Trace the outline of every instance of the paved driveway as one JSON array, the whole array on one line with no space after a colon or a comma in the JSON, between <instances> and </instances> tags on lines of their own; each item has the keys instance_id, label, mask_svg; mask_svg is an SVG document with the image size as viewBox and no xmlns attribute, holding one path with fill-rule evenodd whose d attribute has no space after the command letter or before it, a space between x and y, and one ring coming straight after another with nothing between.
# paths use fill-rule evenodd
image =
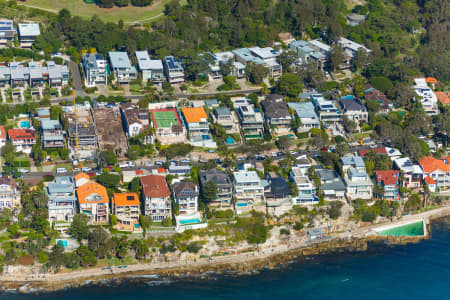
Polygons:
<instances>
[{"instance_id":1,"label":"paved driveway","mask_svg":"<svg viewBox=\"0 0 450 300\"><path fill-rule=\"evenodd\" d=\"M78 64L72 61L69 61L69 67L72 75L73 87L75 91L75 95L76 97L81 96L79 97L84 97L84 93L82 83L81 75L79 69Z\"/></svg>"}]
</instances>

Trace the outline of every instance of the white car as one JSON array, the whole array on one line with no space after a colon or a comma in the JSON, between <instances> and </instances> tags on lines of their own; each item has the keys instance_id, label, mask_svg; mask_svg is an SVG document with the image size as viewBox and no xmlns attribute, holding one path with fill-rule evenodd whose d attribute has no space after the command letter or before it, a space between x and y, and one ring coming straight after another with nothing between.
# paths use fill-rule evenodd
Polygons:
<instances>
[{"instance_id":1,"label":"white car","mask_svg":"<svg viewBox=\"0 0 450 300\"><path fill-rule=\"evenodd\" d=\"M152 162L147 162L146 161L145 166L152 166L153 165Z\"/></svg>"},{"instance_id":2,"label":"white car","mask_svg":"<svg viewBox=\"0 0 450 300\"><path fill-rule=\"evenodd\" d=\"M125 168L129 167L129 164L127 163L121 163L123 164L119 164L120 169L121 168Z\"/></svg>"},{"instance_id":3,"label":"white car","mask_svg":"<svg viewBox=\"0 0 450 300\"><path fill-rule=\"evenodd\" d=\"M24 173L29 173L29 171L27 169L21 168L17 170L19 171L17 172Z\"/></svg>"},{"instance_id":4,"label":"white car","mask_svg":"<svg viewBox=\"0 0 450 300\"><path fill-rule=\"evenodd\" d=\"M65 168L57 168L56 171L58 173L66 173L67 171L67 169Z\"/></svg>"},{"instance_id":5,"label":"white car","mask_svg":"<svg viewBox=\"0 0 450 300\"><path fill-rule=\"evenodd\" d=\"M82 172L90 172L92 169L88 167L83 167L82 170Z\"/></svg>"}]
</instances>

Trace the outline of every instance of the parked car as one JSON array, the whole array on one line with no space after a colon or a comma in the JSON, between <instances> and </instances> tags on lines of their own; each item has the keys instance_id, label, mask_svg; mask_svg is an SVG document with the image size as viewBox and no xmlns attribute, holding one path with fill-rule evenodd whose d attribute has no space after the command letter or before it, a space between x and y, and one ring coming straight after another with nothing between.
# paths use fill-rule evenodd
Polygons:
<instances>
[{"instance_id":1,"label":"parked car","mask_svg":"<svg viewBox=\"0 0 450 300\"><path fill-rule=\"evenodd\" d=\"M121 168L125 168L129 167L129 166L128 162L124 163L119 164L120 169Z\"/></svg>"},{"instance_id":2,"label":"parked car","mask_svg":"<svg viewBox=\"0 0 450 300\"><path fill-rule=\"evenodd\" d=\"M152 162L147 162L146 161L145 166L149 166L149 167L153 165Z\"/></svg>"},{"instance_id":3,"label":"parked car","mask_svg":"<svg viewBox=\"0 0 450 300\"><path fill-rule=\"evenodd\" d=\"M277 156L283 156L286 154L283 152L279 152L278 151Z\"/></svg>"},{"instance_id":4,"label":"parked car","mask_svg":"<svg viewBox=\"0 0 450 300\"><path fill-rule=\"evenodd\" d=\"M58 173L66 173L67 171L67 169L65 168L57 168L56 171Z\"/></svg>"},{"instance_id":5,"label":"parked car","mask_svg":"<svg viewBox=\"0 0 450 300\"><path fill-rule=\"evenodd\" d=\"M29 173L29 171L27 169L21 168L17 170L19 171L17 172L24 173Z\"/></svg>"},{"instance_id":6,"label":"parked car","mask_svg":"<svg viewBox=\"0 0 450 300\"><path fill-rule=\"evenodd\" d=\"M92 169L88 167L84 167L80 170L82 170L82 172L90 172Z\"/></svg>"},{"instance_id":7,"label":"parked car","mask_svg":"<svg viewBox=\"0 0 450 300\"><path fill-rule=\"evenodd\" d=\"M162 161L156 161L155 164L158 165L162 165L165 163Z\"/></svg>"}]
</instances>

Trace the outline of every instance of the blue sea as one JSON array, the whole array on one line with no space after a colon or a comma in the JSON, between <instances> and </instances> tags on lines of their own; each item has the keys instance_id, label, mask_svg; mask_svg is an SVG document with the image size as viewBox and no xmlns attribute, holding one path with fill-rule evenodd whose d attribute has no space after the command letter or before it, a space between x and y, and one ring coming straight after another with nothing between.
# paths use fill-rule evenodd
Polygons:
<instances>
[{"instance_id":1,"label":"blue sea","mask_svg":"<svg viewBox=\"0 0 450 300\"><path fill-rule=\"evenodd\" d=\"M416 244L397 246L374 245L366 252L354 254L350 253L304 259L286 265L274 270L263 270L257 274L240 276L224 275L209 275L209 279L184 279L180 280L157 278L144 278L86 286L78 289L69 289L54 293L23 295L6 293L0 295L0 300L37 299L91 300L160 299L180 299L184 300L219 299L235 300L264 299L333 299L383 300L392 299L398 300L431 299L450 299L450 218L432 224L431 238Z\"/></svg>"}]
</instances>

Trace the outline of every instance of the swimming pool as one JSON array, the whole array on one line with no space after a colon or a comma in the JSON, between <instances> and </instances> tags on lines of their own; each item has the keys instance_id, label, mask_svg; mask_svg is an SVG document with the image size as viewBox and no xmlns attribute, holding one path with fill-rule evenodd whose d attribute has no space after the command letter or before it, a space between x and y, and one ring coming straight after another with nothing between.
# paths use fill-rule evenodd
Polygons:
<instances>
[{"instance_id":1,"label":"swimming pool","mask_svg":"<svg viewBox=\"0 0 450 300\"><path fill-rule=\"evenodd\" d=\"M231 144L229 145L234 144L234 141L232 137L228 137L226 140L226 144Z\"/></svg>"},{"instance_id":2,"label":"swimming pool","mask_svg":"<svg viewBox=\"0 0 450 300\"><path fill-rule=\"evenodd\" d=\"M65 248L67 248L68 244L68 241L67 240L59 239L61 240L57 240L57 244Z\"/></svg>"},{"instance_id":3,"label":"swimming pool","mask_svg":"<svg viewBox=\"0 0 450 300\"><path fill-rule=\"evenodd\" d=\"M247 206L247 203L237 203L238 208L239 207L243 207Z\"/></svg>"},{"instance_id":4,"label":"swimming pool","mask_svg":"<svg viewBox=\"0 0 450 300\"><path fill-rule=\"evenodd\" d=\"M19 127L22 128L30 128L30 121L20 121L19 123Z\"/></svg>"},{"instance_id":5,"label":"swimming pool","mask_svg":"<svg viewBox=\"0 0 450 300\"><path fill-rule=\"evenodd\" d=\"M417 222L411 223L404 225L398 226L384 230L383 230L377 233L380 235L385 236L423 236L424 234L423 221L419 221Z\"/></svg>"},{"instance_id":6,"label":"swimming pool","mask_svg":"<svg viewBox=\"0 0 450 300\"><path fill-rule=\"evenodd\" d=\"M195 218L193 219L181 220L178 222L182 225L190 224L199 223L201 222L199 218Z\"/></svg>"}]
</instances>

